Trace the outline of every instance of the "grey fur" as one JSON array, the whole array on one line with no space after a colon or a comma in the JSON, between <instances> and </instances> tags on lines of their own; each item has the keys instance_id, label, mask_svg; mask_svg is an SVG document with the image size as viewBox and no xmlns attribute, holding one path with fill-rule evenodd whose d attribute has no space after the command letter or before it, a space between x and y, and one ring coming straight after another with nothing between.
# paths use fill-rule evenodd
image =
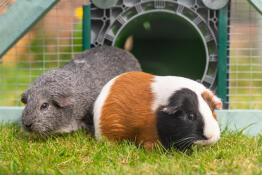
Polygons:
<instances>
[{"instance_id":1,"label":"grey fur","mask_svg":"<svg viewBox=\"0 0 262 175\"><path fill-rule=\"evenodd\" d=\"M58 133L71 132L83 128L92 131L93 127L91 110L92 106L102 87L112 78L122 73L132 71L141 71L141 68L138 62L134 56L128 52L117 48L107 46L103 46L90 49L80 54L63 66L45 73L32 83L22 95L21 101L26 104L25 108L22 115L22 127L26 130L41 134ZM42 103L48 103L48 108L41 108Z\"/></svg>"}]
</instances>

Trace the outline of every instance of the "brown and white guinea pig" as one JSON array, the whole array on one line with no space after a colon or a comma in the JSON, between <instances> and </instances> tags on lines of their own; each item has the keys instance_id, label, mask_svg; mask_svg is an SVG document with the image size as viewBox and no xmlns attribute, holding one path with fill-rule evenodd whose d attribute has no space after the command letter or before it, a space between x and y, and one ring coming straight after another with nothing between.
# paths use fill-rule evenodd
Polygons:
<instances>
[{"instance_id":1,"label":"brown and white guinea pig","mask_svg":"<svg viewBox=\"0 0 262 175\"><path fill-rule=\"evenodd\" d=\"M220 138L220 130L213 110L223 107L220 99L213 94L210 90L206 88L201 84L195 81L186 78L174 76L157 76L142 72L129 72L120 75L112 79L104 86L96 100L94 106L94 114L95 136L99 141L103 137L114 141L128 140L144 146L146 150L150 151L156 144L161 143L165 148L169 148L173 147L180 150L185 150L189 148L194 144L201 145L211 145L217 142Z\"/></svg>"}]
</instances>

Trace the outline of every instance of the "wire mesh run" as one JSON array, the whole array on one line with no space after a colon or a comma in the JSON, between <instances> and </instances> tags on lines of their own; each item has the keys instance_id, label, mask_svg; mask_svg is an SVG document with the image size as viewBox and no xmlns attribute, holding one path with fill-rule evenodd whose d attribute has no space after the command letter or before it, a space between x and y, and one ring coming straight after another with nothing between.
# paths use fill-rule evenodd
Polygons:
<instances>
[{"instance_id":1,"label":"wire mesh run","mask_svg":"<svg viewBox=\"0 0 262 175\"><path fill-rule=\"evenodd\" d=\"M88 4L88 0L60 0L60 2L48 12L46 16L41 20L11 49L1 58L0 71L0 106L18 106L22 105L20 101L21 94L33 80L43 73L51 69L59 67L64 64L82 50L82 26L81 21L82 13L81 9L83 4ZM228 50L230 54L229 59L230 64L228 66L229 73L228 88L229 105L230 109L262 109L262 20L262 16L249 4L247 0L231 0L230 34L229 46ZM16 0L0 0L0 17Z\"/></svg>"},{"instance_id":2,"label":"wire mesh run","mask_svg":"<svg viewBox=\"0 0 262 175\"><path fill-rule=\"evenodd\" d=\"M254 7L249 4L247 0L232 0L231 2L230 33L230 48L229 46L230 56L229 73L229 95L228 93L230 108L233 109L262 109L262 18L261 14L254 9Z\"/></svg>"},{"instance_id":3,"label":"wire mesh run","mask_svg":"<svg viewBox=\"0 0 262 175\"><path fill-rule=\"evenodd\" d=\"M88 4L88 0L61 0L46 14L44 18L39 21L26 35L17 42L15 46L11 49L1 58L0 69L0 106L18 106L22 105L20 101L21 93L27 88L30 83L43 73L51 69L59 67L67 62L78 53L82 51L82 5ZM1 0L0 10L7 9L13 0Z\"/></svg>"},{"instance_id":4,"label":"wire mesh run","mask_svg":"<svg viewBox=\"0 0 262 175\"><path fill-rule=\"evenodd\" d=\"M0 0L0 16L4 14L11 5L15 2L17 1L15 0Z\"/></svg>"}]
</instances>

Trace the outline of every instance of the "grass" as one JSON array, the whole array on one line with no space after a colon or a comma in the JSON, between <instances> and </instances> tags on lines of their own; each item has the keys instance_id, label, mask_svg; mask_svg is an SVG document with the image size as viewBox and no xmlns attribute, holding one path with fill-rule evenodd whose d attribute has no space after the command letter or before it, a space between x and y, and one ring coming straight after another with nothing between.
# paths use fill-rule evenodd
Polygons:
<instances>
[{"instance_id":1,"label":"grass","mask_svg":"<svg viewBox=\"0 0 262 175\"><path fill-rule=\"evenodd\" d=\"M107 142L102 142L98 143L94 138L81 131L71 134L60 136L54 136L45 140L21 131L17 125L14 124L0 125L0 174L94 174L187 174L262 174L262 136L252 137L245 136L240 132L223 131L221 140L215 145L210 147L194 148L192 153L182 153L174 150L166 151L159 149L152 152L147 152L142 148L138 148L130 143L123 143L119 145Z\"/></svg>"}]
</instances>

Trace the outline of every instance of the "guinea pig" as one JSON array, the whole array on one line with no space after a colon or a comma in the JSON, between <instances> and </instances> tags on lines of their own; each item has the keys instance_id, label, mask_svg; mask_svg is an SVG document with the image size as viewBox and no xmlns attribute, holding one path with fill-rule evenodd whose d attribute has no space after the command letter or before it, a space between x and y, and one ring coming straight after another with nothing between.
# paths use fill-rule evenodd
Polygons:
<instances>
[{"instance_id":1,"label":"guinea pig","mask_svg":"<svg viewBox=\"0 0 262 175\"><path fill-rule=\"evenodd\" d=\"M220 130L213 110L222 108L222 101L208 89L198 82L186 78L174 76L157 76L142 72L129 72L120 75L109 81L102 89L95 102L93 111L94 117L95 137L99 140L103 138L118 142L123 140L127 140L139 144L143 145L146 150L150 151L159 143L168 149L172 147L179 150L186 150L192 147L192 145L211 145L217 142L220 138Z\"/></svg>"},{"instance_id":2,"label":"guinea pig","mask_svg":"<svg viewBox=\"0 0 262 175\"><path fill-rule=\"evenodd\" d=\"M140 71L141 69L140 65L135 57L130 53L121 49L107 46L103 46L90 49L78 55L68 63L61 67L45 73L35 80L22 95L21 101L26 105L22 114L22 127L27 131L46 135L52 133L70 133L84 127L89 133L93 131L92 107L94 102L102 87L112 78L122 73L132 71Z\"/></svg>"}]
</instances>

